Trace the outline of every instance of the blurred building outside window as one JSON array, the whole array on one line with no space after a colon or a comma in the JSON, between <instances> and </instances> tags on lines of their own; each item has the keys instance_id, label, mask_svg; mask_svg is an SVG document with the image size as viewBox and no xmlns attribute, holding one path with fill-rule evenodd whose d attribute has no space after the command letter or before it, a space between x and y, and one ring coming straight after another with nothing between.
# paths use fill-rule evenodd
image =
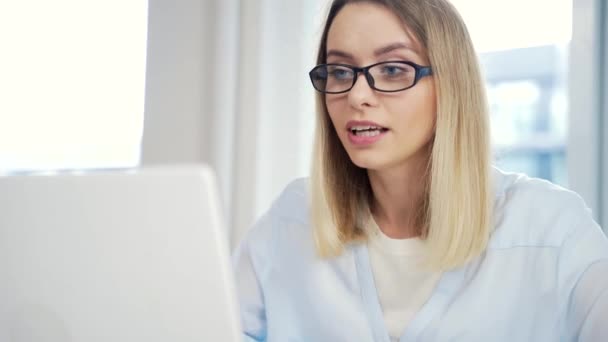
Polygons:
<instances>
[{"instance_id":1,"label":"blurred building outside window","mask_svg":"<svg viewBox=\"0 0 608 342\"><path fill-rule=\"evenodd\" d=\"M567 187L567 170L566 155L568 107L567 88L568 48L572 33L572 0L513 0L508 2L497 0L476 1L472 0L452 0L466 22L479 55L486 82L490 111L494 164L507 171L523 172L531 176L543 178Z\"/></svg>"}]
</instances>

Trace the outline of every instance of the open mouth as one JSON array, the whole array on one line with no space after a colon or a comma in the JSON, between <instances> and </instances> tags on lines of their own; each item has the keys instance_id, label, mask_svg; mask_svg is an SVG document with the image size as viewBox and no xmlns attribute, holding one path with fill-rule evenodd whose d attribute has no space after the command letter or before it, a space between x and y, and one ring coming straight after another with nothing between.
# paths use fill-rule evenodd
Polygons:
<instances>
[{"instance_id":1,"label":"open mouth","mask_svg":"<svg viewBox=\"0 0 608 342\"><path fill-rule=\"evenodd\" d=\"M370 137L377 136L388 131L388 129L383 127L371 126L356 126L350 128L350 131L353 135L361 137Z\"/></svg>"}]
</instances>

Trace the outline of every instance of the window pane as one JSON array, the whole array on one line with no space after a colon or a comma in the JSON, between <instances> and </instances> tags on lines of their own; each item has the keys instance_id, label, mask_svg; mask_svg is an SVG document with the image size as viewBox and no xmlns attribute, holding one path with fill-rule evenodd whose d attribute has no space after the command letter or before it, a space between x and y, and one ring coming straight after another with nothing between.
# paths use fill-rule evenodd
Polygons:
<instances>
[{"instance_id":1,"label":"window pane","mask_svg":"<svg viewBox=\"0 0 608 342\"><path fill-rule=\"evenodd\" d=\"M68 0L31 0L27 1L4 1L0 3L0 40L3 44L0 56L0 92L0 172L73 168L100 168L133 166L138 163L143 120L147 15L147 0L120 1Z\"/></svg>"},{"instance_id":2,"label":"window pane","mask_svg":"<svg viewBox=\"0 0 608 342\"><path fill-rule=\"evenodd\" d=\"M490 109L493 145L496 165L506 170L526 173L530 175L547 179L567 186L566 142L567 126L567 53L572 27L572 0L536 0L532 1L514 0L506 2L501 0L474 1L470 0L453 0L454 5L458 8L467 24L477 50L480 54L480 61L485 73ZM537 20L542 17L542 26ZM517 24L512 19L517 17Z\"/></svg>"}]
</instances>

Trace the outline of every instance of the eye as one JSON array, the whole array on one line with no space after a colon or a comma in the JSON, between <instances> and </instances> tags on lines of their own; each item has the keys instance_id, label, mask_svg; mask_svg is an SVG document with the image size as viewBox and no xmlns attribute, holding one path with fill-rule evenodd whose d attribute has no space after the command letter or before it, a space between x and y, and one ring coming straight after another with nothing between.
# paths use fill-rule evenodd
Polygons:
<instances>
[{"instance_id":1,"label":"eye","mask_svg":"<svg viewBox=\"0 0 608 342\"><path fill-rule=\"evenodd\" d=\"M394 65L396 64L390 65L391 64L387 65L383 65L381 69L381 74L387 76L400 76L409 72L407 65L406 67L399 65Z\"/></svg>"},{"instance_id":2,"label":"eye","mask_svg":"<svg viewBox=\"0 0 608 342\"><path fill-rule=\"evenodd\" d=\"M352 80L353 76L353 70L346 67L340 66L330 66L328 69L328 73L330 78L332 78L336 80Z\"/></svg>"}]
</instances>

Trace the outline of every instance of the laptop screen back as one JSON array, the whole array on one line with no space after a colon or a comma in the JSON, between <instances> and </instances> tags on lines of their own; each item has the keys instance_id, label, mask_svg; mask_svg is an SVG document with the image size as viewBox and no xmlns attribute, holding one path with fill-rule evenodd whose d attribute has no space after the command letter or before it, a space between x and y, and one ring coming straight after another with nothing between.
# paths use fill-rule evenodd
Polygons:
<instances>
[{"instance_id":1,"label":"laptop screen back","mask_svg":"<svg viewBox=\"0 0 608 342\"><path fill-rule=\"evenodd\" d=\"M213 175L208 168L201 166L184 166L70 175L0 177L0 319L0 341L29 342L39 341L112 342L223 341L240 341L238 313L228 253L228 242L222 222L219 200Z\"/></svg>"}]
</instances>

